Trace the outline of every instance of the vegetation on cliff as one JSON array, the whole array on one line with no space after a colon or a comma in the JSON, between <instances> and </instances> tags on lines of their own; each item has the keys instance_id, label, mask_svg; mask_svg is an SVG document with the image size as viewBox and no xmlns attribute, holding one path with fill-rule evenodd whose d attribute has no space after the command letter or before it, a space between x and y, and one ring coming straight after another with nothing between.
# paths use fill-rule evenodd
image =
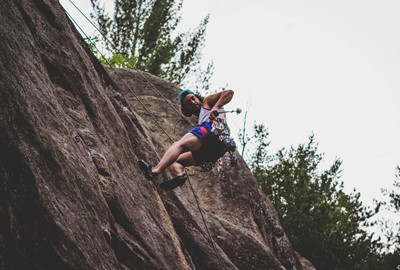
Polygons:
<instances>
[{"instance_id":1,"label":"vegetation on cliff","mask_svg":"<svg viewBox=\"0 0 400 270\"><path fill-rule=\"evenodd\" d=\"M213 71L213 64L209 63L204 71L200 66L201 54L205 39L206 29L210 16L206 16L194 30L176 34L176 29L181 19L182 0L148 0L142 1L120 0L115 1L113 14L109 15L104 6L104 1L98 0L91 0L94 11L92 16L96 21L101 31L101 37L97 39L101 43L108 53L110 61L116 65L130 67L133 62L137 68L148 72L178 85L183 83L187 86L191 78L203 86L207 86ZM105 61L102 56L98 55L99 60Z\"/></svg>"},{"instance_id":2,"label":"vegetation on cliff","mask_svg":"<svg viewBox=\"0 0 400 270\"><path fill-rule=\"evenodd\" d=\"M399 224L388 224L388 221L377 220L373 217L384 207L394 213L398 213L400 209L399 190L400 184L400 168L398 168L397 178L393 186L393 190L385 191L390 203L376 202L376 206L373 210L365 207L360 199L360 193L355 191L349 195L345 192L343 182L340 182L342 160L336 159L328 169L322 170L321 165L324 155L318 151L318 145L315 141L314 134L310 136L307 144L301 144L296 147L282 148L274 154L269 153L268 129L262 124L254 127L256 142L255 150L249 162L254 176L263 192L269 196L275 206L289 238L295 249L312 262L317 269L364 269L373 269L390 270L400 265L400 239L398 233ZM376 239L368 228L376 225L381 222L387 236L383 239Z\"/></svg>"}]
</instances>

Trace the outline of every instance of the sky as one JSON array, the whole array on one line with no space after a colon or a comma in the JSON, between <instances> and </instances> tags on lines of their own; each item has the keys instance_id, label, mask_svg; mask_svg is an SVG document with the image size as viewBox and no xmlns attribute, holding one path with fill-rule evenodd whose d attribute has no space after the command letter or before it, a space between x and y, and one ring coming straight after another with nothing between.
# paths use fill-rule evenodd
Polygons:
<instances>
[{"instance_id":1,"label":"sky","mask_svg":"<svg viewBox=\"0 0 400 270\"><path fill-rule=\"evenodd\" d=\"M206 15L210 13L210 21L207 28L203 58L205 64L212 60L215 68L210 89L219 89L226 85L235 91L235 96L226 109L240 108L248 112L247 120L250 131L254 122L265 124L269 132L270 152L308 142L308 137L313 133L320 152L326 155L321 169L326 169L337 158L343 161L341 179L347 192L357 189L366 205L371 205L373 198L382 199L381 188L391 188L395 178L396 166L400 166L400 24L400 0L341 0L331 1L309 0L298 1L294 0L275 1L257 0L184 0L179 31L185 32L196 27ZM90 35L95 32L67 0L59 1ZM243 114L229 116L233 133L236 134L243 124ZM91 10L89 0L74 1L87 16ZM107 6L111 6L113 2L108 0Z\"/></svg>"},{"instance_id":2,"label":"sky","mask_svg":"<svg viewBox=\"0 0 400 270\"><path fill-rule=\"evenodd\" d=\"M321 153L325 153L326 166L332 165L336 157L343 161L341 179L349 192L356 188L366 202L381 197L381 188L390 188L395 178L395 167L400 164L400 34L400 1L359 1L355 0L335 1L269 1L261 0L241 1L235 0L203 1L185 0L183 8L183 22L190 21L194 25L207 14L211 15L203 54L206 61L213 60L215 68L212 87L227 86L235 91L235 96L230 106L247 110L249 127L255 121L266 124L270 134L271 151L308 142L308 138L313 132ZM232 116L234 130L242 127L243 115Z\"/></svg>"}]
</instances>

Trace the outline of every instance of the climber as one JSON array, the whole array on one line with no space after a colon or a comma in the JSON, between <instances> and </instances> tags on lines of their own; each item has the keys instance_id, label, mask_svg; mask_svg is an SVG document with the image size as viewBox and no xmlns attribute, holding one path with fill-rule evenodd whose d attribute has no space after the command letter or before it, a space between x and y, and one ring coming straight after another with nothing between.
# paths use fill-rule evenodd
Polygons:
<instances>
[{"instance_id":1,"label":"climber","mask_svg":"<svg viewBox=\"0 0 400 270\"><path fill-rule=\"evenodd\" d=\"M169 190L182 185L186 182L187 178L184 167L195 166L200 166L209 162L214 163L227 152L226 142L222 141L215 131L215 125L217 122L228 130L229 129L226 123L226 116L224 112L223 106L230 102L234 94L233 90L226 90L210 95L205 98L189 90L184 90L178 95L181 105L181 112L187 117L194 115L198 117L198 125L190 130L179 140L172 145L166 152L158 164L154 166L143 160L139 160L139 166L148 180L153 180L158 175L168 168L173 178L159 185L161 188Z\"/></svg>"}]
</instances>

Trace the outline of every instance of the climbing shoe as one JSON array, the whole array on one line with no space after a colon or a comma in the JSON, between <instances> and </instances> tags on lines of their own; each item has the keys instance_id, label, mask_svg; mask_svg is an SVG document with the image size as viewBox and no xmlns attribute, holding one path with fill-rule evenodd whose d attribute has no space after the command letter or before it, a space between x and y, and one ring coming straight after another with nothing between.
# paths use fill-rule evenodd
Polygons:
<instances>
[{"instance_id":1,"label":"climbing shoe","mask_svg":"<svg viewBox=\"0 0 400 270\"><path fill-rule=\"evenodd\" d=\"M183 185L186 181L187 180L187 176L184 174L185 175L177 176L171 179L160 184L160 187L165 190L172 190L178 187Z\"/></svg>"},{"instance_id":2,"label":"climbing shoe","mask_svg":"<svg viewBox=\"0 0 400 270\"><path fill-rule=\"evenodd\" d=\"M156 176L152 171L152 165L143 160L138 160L139 166L146 178L146 179L150 181L154 179Z\"/></svg>"}]
</instances>

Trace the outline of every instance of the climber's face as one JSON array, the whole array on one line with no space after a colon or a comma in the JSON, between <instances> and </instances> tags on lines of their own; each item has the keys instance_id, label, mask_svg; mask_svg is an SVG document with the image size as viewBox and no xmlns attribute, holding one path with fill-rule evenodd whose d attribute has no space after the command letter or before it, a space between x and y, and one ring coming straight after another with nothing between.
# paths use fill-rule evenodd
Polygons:
<instances>
[{"instance_id":1,"label":"climber's face","mask_svg":"<svg viewBox=\"0 0 400 270\"><path fill-rule=\"evenodd\" d=\"M183 101L183 102L186 108L190 110L193 114L195 114L199 112L201 107L201 102L196 96L192 94L187 94Z\"/></svg>"}]
</instances>

